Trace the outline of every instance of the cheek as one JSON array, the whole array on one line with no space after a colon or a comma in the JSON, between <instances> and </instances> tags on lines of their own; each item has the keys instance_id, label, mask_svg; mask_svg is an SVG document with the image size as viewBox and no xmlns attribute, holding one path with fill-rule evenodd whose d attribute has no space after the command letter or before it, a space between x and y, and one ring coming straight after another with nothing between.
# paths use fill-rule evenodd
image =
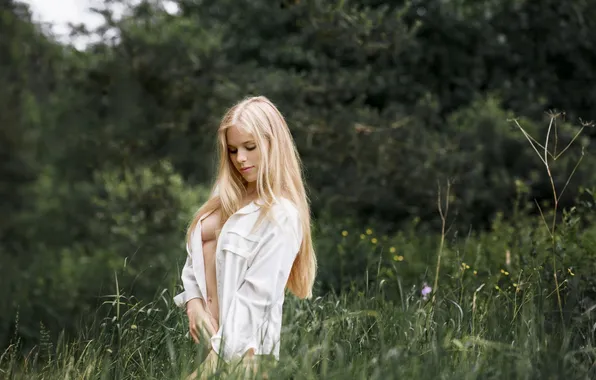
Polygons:
<instances>
[{"instance_id":1,"label":"cheek","mask_svg":"<svg viewBox=\"0 0 596 380\"><path fill-rule=\"evenodd\" d=\"M256 165L254 164L258 163L257 158L258 158L258 154L256 151L256 149L252 151L246 151L246 158L252 165Z\"/></svg>"}]
</instances>

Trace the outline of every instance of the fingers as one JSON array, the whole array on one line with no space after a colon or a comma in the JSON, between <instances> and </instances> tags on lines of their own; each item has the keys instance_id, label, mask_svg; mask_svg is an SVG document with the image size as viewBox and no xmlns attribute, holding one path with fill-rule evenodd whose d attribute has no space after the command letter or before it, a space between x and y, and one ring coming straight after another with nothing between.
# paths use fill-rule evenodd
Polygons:
<instances>
[{"instance_id":1,"label":"fingers","mask_svg":"<svg viewBox=\"0 0 596 380\"><path fill-rule=\"evenodd\" d=\"M199 340L198 333L193 329L191 329L190 333L193 340L197 345L200 341Z\"/></svg>"},{"instance_id":2,"label":"fingers","mask_svg":"<svg viewBox=\"0 0 596 380\"><path fill-rule=\"evenodd\" d=\"M188 316L189 318L189 331L192 338L194 342L198 344L199 342L199 330L198 332L195 316L191 313L190 312Z\"/></svg>"},{"instance_id":3,"label":"fingers","mask_svg":"<svg viewBox=\"0 0 596 380\"><path fill-rule=\"evenodd\" d=\"M212 317L210 313L204 312L200 312L195 314L195 318L196 322L203 333L209 337L211 337L216 334L217 330L215 327L217 324L216 320Z\"/></svg>"},{"instance_id":4,"label":"fingers","mask_svg":"<svg viewBox=\"0 0 596 380\"><path fill-rule=\"evenodd\" d=\"M202 326L205 331L210 337L214 336L217 332L217 328L216 327L217 323L212 316L205 316L205 317L202 321Z\"/></svg>"},{"instance_id":5,"label":"fingers","mask_svg":"<svg viewBox=\"0 0 596 380\"><path fill-rule=\"evenodd\" d=\"M199 343L203 338L205 342L209 342L212 336L217 332L213 330L213 327L210 322L200 317L192 316L189 320L189 328L190 334L195 343Z\"/></svg>"},{"instance_id":6,"label":"fingers","mask_svg":"<svg viewBox=\"0 0 596 380\"><path fill-rule=\"evenodd\" d=\"M218 321L209 313L198 305L190 305L187 309L187 314L189 321L189 326L190 334L195 343L199 343L203 337L207 343L213 335L215 335L218 329Z\"/></svg>"},{"instance_id":7,"label":"fingers","mask_svg":"<svg viewBox=\"0 0 596 380\"><path fill-rule=\"evenodd\" d=\"M216 334L219 328L218 324L218 320L216 319L212 316L211 315L209 319L210 323L210 328L213 330L211 331L212 335L214 335Z\"/></svg>"},{"instance_id":8,"label":"fingers","mask_svg":"<svg viewBox=\"0 0 596 380\"><path fill-rule=\"evenodd\" d=\"M194 342L198 344L199 342L199 335L197 330L196 325L191 323L190 326L189 331L190 329L190 334Z\"/></svg>"}]
</instances>

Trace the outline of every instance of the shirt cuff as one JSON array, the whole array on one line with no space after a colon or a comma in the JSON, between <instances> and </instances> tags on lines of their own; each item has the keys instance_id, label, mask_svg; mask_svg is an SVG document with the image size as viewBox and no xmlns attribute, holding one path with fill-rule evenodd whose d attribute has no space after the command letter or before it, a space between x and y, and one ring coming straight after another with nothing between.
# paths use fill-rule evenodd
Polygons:
<instances>
[{"instance_id":1,"label":"shirt cuff","mask_svg":"<svg viewBox=\"0 0 596 380\"><path fill-rule=\"evenodd\" d=\"M201 299L200 293L197 288L197 290L191 290L189 289L177 295L172 299L174 299L174 303L179 307L183 308L187 305L185 304L192 299L198 298Z\"/></svg>"}]
</instances>

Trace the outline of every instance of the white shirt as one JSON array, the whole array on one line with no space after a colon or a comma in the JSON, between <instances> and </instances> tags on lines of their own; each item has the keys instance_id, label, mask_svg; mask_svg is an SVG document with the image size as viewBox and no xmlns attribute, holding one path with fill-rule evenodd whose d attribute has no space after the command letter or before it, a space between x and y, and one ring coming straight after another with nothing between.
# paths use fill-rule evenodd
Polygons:
<instances>
[{"instance_id":1,"label":"white shirt","mask_svg":"<svg viewBox=\"0 0 596 380\"><path fill-rule=\"evenodd\" d=\"M226 221L217 240L216 257L216 274L219 303L219 330L211 339L212 348L226 361L239 358L252 348L256 355L273 355L279 361L279 342L281 333L282 311L285 294L285 288L293 263L300 248L303 236L298 210L289 200L283 198L274 204L270 212L273 220L265 218L256 230L251 232L260 214L261 207L254 201L239 210ZM182 308L192 298L206 298L206 283L202 248L201 223L199 222L192 234L187 250L188 254L181 278L185 290L174 298L175 303Z\"/></svg>"}]
</instances>

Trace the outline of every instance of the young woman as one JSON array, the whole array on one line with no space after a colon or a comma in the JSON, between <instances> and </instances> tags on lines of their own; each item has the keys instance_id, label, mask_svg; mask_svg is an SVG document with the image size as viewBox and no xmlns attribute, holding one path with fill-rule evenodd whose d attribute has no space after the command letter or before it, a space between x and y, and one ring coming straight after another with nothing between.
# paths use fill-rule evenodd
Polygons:
<instances>
[{"instance_id":1,"label":"young woman","mask_svg":"<svg viewBox=\"0 0 596 380\"><path fill-rule=\"evenodd\" d=\"M176 304L186 308L191 336L197 343L205 339L212 350L206 360L211 366L219 358L228 363L253 357L270 356L278 360L283 305L286 288L299 298L310 298L316 273L316 259L311 237L309 205L303 181L301 163L289 129L281 113L266 97L250 97L233 106L224 116L218 129L219 151L219 167L212 196L197 212L188 230L186 239L188 255L182 273L184 292L175 297Z\"/></svg>"}]
</instances>

